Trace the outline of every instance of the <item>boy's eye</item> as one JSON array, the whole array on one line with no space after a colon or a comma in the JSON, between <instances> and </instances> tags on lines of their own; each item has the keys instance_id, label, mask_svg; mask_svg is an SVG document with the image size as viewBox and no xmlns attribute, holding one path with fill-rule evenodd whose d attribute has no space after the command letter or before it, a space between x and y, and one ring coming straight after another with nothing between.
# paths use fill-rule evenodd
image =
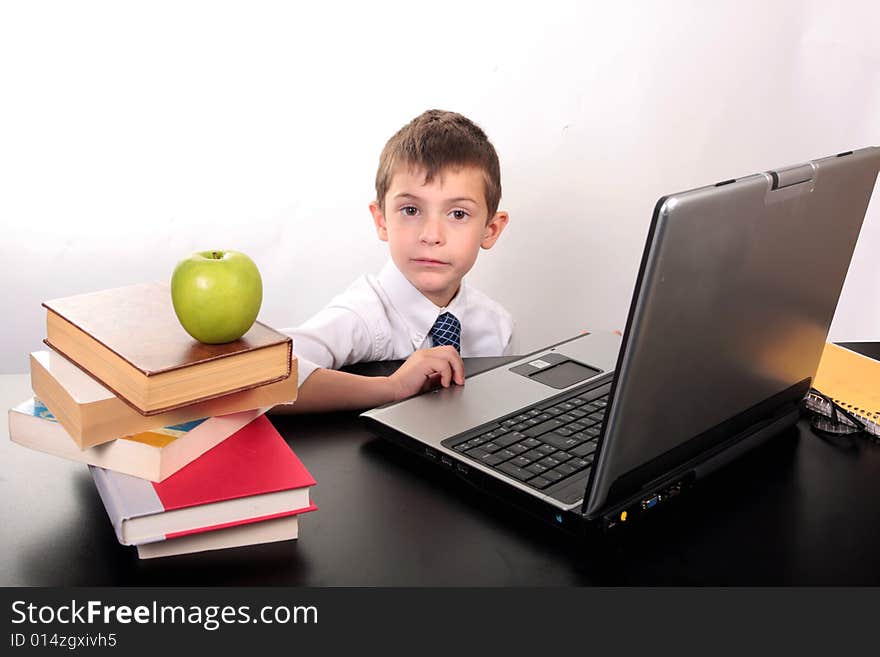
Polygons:
<instances>
[{"instance_id":1,"label":"boy's eye","mask_svg":"<svg viewBox=\"0 0 880 657\"><path fill-rule=\"evenodd\" d=\"M468 213L463 210L453 210L450 214L457 220L463 220L468 217Z\"/></svg>"},{"instance_id":2,"label":"boy's eye","mask_svg":"<svg viewBox=\"0 0 880 657\"><path fill-rule=\"evenodd\" d=\"M418 213L418 209L414 206L405 206L401 208L401 212L406 216L414 216Z\"/></svg>"}]
</instances>

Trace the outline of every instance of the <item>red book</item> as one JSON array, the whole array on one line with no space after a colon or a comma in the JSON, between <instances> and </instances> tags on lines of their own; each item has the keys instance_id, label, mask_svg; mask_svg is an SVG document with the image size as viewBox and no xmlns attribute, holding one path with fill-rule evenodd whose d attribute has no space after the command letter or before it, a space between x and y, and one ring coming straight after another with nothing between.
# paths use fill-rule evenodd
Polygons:
<instances>
[{"instance_id":1,"label":"red book","mask_svg":"<svg viewBox=\"0 0 880 657\"><path fill-rule=\"evenodd\" d=\"M311 510L310 489L316 481L266 417L261 416L162 482L158 483L89 465L91 474L121 544L135 545L159 541L193 532L211 530L299 513Z\"/></svg>"}]
</instances>

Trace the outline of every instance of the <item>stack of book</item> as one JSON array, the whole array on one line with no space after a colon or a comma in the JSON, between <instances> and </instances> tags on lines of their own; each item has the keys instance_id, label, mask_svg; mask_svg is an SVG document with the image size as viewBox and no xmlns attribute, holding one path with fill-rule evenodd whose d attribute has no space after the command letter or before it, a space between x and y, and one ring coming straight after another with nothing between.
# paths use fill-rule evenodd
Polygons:
<instances>
[{"instance_id":1,"label":"stack of book","mask_svg":"<svg viewBox=\"0 0 880 657\"><path fill-rule=\"evenodd\" d=\"M154 282L47 301L47 350L30 353L32 396L8 411L10 440L30 448L87 464L120 544L137 546L139 558L148 558L298 538L298 515L316 509L309 498L314 479L264 414L272 406L295 402L297 391L296 362L290 338L257 321L239 341L211 346L191 339L175 317L168 285Z\"/></svg>"}]
</instances>

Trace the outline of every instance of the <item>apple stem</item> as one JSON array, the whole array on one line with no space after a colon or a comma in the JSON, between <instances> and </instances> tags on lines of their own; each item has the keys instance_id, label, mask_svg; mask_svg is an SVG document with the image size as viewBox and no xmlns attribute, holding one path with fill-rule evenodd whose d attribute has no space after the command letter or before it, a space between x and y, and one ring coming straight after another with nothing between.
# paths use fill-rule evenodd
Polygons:
<instances>
[{"instance_id":1,"label":"apple stem","mask_svg":"<svg viewBox=\"0 0 880 657\"><path fill-rule=\"evenodd\" d=\"M213 251L212 254L212 259L222 259L222 253L221 253L217 251Z\"/></svg>"}]
</instances>

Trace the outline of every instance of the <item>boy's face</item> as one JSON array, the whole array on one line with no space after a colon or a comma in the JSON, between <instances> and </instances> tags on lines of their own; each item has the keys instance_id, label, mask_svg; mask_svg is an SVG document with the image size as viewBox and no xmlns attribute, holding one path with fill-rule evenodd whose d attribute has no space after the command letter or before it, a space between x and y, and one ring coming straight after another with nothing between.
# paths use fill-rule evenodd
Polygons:
<instances>
[{"instance_id":1,"label":"boy's face","mask_svg":"<svg viewBox=\"0 0 880 657\"><path fill-rule=\"evenodd\" d=\"M388 242L392 258L398 268L418 290L439 307L447 306L457 292L462 278L473 266L480 248L488 249L492 247L508 222L507 212L498 212L487 222L488 211L482 171L476 167L445 168L429 183L425 183L425 169L402 168L394 173L384 200L384 211L375 201L370 206L379 238Z\"/></svg>"}]
</instances>

